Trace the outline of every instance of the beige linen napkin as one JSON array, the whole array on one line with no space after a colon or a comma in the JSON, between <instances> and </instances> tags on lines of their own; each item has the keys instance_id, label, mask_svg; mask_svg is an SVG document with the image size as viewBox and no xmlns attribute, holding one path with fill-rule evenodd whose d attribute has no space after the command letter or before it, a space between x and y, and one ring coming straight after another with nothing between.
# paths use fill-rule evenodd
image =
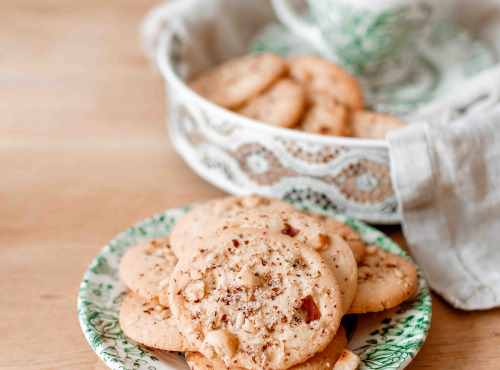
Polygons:
<instances>
[{"instance_id":1,"label":"beige linen napkin","mask_svg":"<svg viewBox=\"0 0 500 370\"><path fill-rule=\"evenodd\" d=\"M500 306L500 66L496 66L475 77L459 89L419 110L414 118L417 122L388 135L390 151L392 180L402 211L402 225L405 236L412 252L429 281L430 287L456 307L467 310L484 309ZM457 5L455 16L457 22L485 40L499 53L500 49L500 2L493 0L460 0Z\"/></svg>"},{"instance_id":2,"label":"beige linen napkin","mask_svg":"<svg viewBox=\"0 0 500 370\"><path fill-rule=\"evenodd\" d=\"M442 115L388 134L390 151L392 180L402 211L402 225L407 242L433 289L456 307L467 310L491 308L500 305L500 103L488 104L494 98L488 95L475 103L457 118L450 118L459 114L451 108L433 116ZM500 87L500 68L484 73L488 83ZM475 92L472 86L464 86L462 91Z\"/></svg>"}]
</instances>

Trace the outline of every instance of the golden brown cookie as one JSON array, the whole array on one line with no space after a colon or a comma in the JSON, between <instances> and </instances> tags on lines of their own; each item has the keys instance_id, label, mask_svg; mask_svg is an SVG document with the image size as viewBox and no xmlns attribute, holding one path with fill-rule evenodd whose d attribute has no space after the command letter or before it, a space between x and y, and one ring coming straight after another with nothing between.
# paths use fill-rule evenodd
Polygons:
<instances>
[{"instance_id":1,"label":"golden brown cookie","mask_svg":"<svg viewBox=\"0 0 500 370\"><path fill-rule=\"evenodd\" d=\"M304 113L307 104L305 91L302 86L288 78L283 78L275 83L267 90L261 94L251 99L240 109L237 112L243 115L275 126L286 127L290 128L296 125Z\"/></svg>"},{"instance_id":2,"label":"golden brown cookie","mask_svg":"<svg viewBox=\"0 0 500 370\"><path fill-rule=\"evenodd\" d=\"M340 221L339 221L332 217L328 217L314 212L305 211L305 213L322 220L325 225L331 232L336 234L342 237L347 243L351 249L358 265L362 261L365 255L365 245L362 239L355 229Z\"/></svg>"},{"instance_id":3,"label":"golden brown cookie","mask_svg":"<svg viewBox=\"0 0 500 370\"><path fill-rule=\"evenodd\" d=\"M126 336L133 340L146 346L169 351L190 351L197 349L189 344L186 339L182 336L178 330L171 314L170 309L148 300L142 298L133 292L129 292L125 298L119 313L119 318L120 326Z\"/></svg>"},{"instance_id":4,"label":"golden brown cookie","mask_svg":"<svg viewBox=\"0 0 500 370\"><path fill-rule=\"evenodd\" d=\"M181 258L172 275L169 287L169 297L170 307L182 334L197 347L199 352L211 359L217 356L228 366L236 366L259 369L263 368L284 369L305 361L325 349L337 332L343 312L340 290L331 269L317 252L289 236L262 230L241 228L229 229L199 241L191 257Z\"/></svg>"},{"instance_id":5,"label":"golden brown cookie","mask_svg":"<svg viewBox=\"0 0 500 370\"><path fill-rule=\"evenodd\" d=\"M208 201L189 211L177 221L173 229L170 237L172 248L176 256L180 258L186 251L189 252L191 246L197 239L210 234L217 228L222 221L238 213L253 209L274 210L296 210L292 205L282 200L256 195L247 195L243 196L228 196Z\"/></svg>"},{"instance_id":6,"label":"golden brown cookie","mask_svg":"<svg viewBox=\"0 0 500 370\"><path fill-rule=\"evenodd\" d=\"M136 293L140 296L146 299L161 303L168 306L168 301L161 299L162 294L166 299L166 292L170 275L177 263L177 258L174 254L170 246L169 237L161 237L150 241L146 241L130 248L122 257L119 267L119 273L120 277L128 288Z\"/></svg>"},{"instance_id":7,"label":"golden brown cookie","mask_svg":"<svg viewBox=\"0 0 500 370\"><path fill-rule=\"evenodd\" d=\"M276 81L286 73L287 68L284 59L279 55L267 52L260 52L246 55L226 62L208 71L204 72L197 76L189 82L189 86L199 94L216 104L229 109L236 109L240 107L251 98L257 95L268 88Z\"/></svg>"},{"instance_id":8,"label":"golden brown cookie","mask_svg":"<svg viewBox=\"0 0 500 370\"><path fill-rule=\"evenodd\" d=\"M341 355L347 343L346 333L341 324L337 333L333 339L324 350L308 360L306 362L298 364L290 368L290 370L318 370L331 369ZM244 370L242 367L227 367L222 360L215 358L210 360L198 352L186 352L186 359L191 370L205 370L209 369L220 370Z\"/></svg>"},{"instance_id":9,"label":"golden brown cookie","mask_svg":"<svg viewBox=\"0 0 500 370\"><path fill-rule=\"evenodd\" d=\"M397 117L369 111L362 110L358 111L353 111L350 116L350 120L351 136L359 138L385 139L386 134L390 131L400 128L406 125L405 121Z\"/></svg>"},{"instance_id":10,"label":"golden brown cookie","mask_svg":"<svg viewBox=\"0 0 500 370\"><path fill-rule=\"evenodd\" d=\"M416 289L418 284L417 274L413 264L401 256L373 246L366 247L366 254L364 259L358 267L358 290L353 302L348 312L357 314L369 312L377 312L392 308L398 305L410 297Z\"/></svg>"},{"instance_id":11,"label":"golden brown cookie","mask_svg":"<svg viewBox=\"0 0 500 370\"><path fill-rule=\"evenodd\" d=\"M220 225L219 230L242 227L262 229L291 236L295 239L318 251L328 264L332 270L337 280L342 294L344 313L348 310L356 294L357 286L357 264L352 252L347 244L343 239L326 228L322 221L297 210L290 211L264 210L257 209L241 213L229 218Z\"/></svg>"},{"instance_id":12,"label":"golden brown cookie","mask_svg":"<svg viewBox=\"0 0 500 370\"><path fill-rule=\"evenodd\" d=\"M251 99L240 109L237 112L247 117L277 126L290 128L296 125L304 113L306 106L306 97L304 88L302 86L288 78L284 78L276 82L267 90Z\"/></svg>"},{"instance_id":13,"label":"golden brown cookie","mask_svg":"<svg viewBox=\"0 0 500 370\"><path fill-rule=\"evenodd\" d=\"M300 83L305 86L310 96L314 96L320 93L325 94L331 97L339 103L351 109L358 110L363 108L364 102L362 90L357 80L338 65L324 58L314 55L303 55L289 60L288 65L291 77Z\"/></svg>"},{"instance_id":14,"label":"golden brown cookie","mask_svg":"<svg viewBox=\"0 0 500 370\"><path fill-rule=\"evenodd\" d=\"M355 354L347 349L344 349L341 354L341 355L335 364L333 368L333 370L356 370L361 362L360 358Z\"/></svg>"},{"instance_id":15,"label":"golden brown cookie","mask_svg":"<svg viewBox=\"0 0 500 370\"><path fill-rule=\"evenodd\" d=\"M349 113L346 107L339 103L329 96L323 93L319 92L313 95L309 104L309 107L299 125L299 128L305 131L324 135L345 136L350 136L349 117Z\"/></svg>"}]
</instances>

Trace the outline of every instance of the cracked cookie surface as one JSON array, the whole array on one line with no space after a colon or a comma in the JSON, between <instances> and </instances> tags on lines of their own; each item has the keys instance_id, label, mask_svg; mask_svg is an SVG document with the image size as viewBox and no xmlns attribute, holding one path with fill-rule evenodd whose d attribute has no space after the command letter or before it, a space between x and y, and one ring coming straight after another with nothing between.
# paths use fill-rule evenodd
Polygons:
<instances>
[{"instance_id":1,"label":"cracked cookie surface","mask_svg":"<svg viewBox=\"0 0 500 370\"><path fill-rule=\"evenodd\" d=\"M257 369L271 368L284 369L305 361L324 349L336 334L343 312L341 293L333 273L324 260L317 252L287 235L256 229L241 228L225 230L199 241L192 255L181 258L172 275L169 290L170 307L181 332L206 358L220 357L226 365Z\"/></svg>"},{"instance_id":2,"label":"cracked cookie surface","mask_svg":"<svg viewBox=\"0 0 500 370\"><path fill-rule=\"evenodd\" d=\"M364 105L363 93L358 81L340 66L326 59L316 55L303 55L288 60L288 65L291 77L295 80L304 85L310 96L315 95L319 93L326 94L339 103L351 109L355 110L362 109Z\"/></svg>"},{"instance_id":3,"label":"cracked cookie surface","mask_svg":"<svg viewBox=\"0 0 500 370\"><path fill-rule=\"evenodd\" d=\"M153 302L145 299L130 291L125 298L120 310L119 317L120 326L126 336L135 341L144 345L155 348L170 351L185 351L196 350L196 348L189 344L185 338L180 333L171 314L170 309Z\"/></svg>"},{"instance_id":4,"label":"cracked cookie surface","mask_svg":"<svg viewBox=\"0 0 500 370\"><path fill-rule=\"evenodd\" d=\"M288 369L290 370L318 370L331 369L340 357L347 343L346 333L341 324L335 336L325 349L303 363L298 364ZM209 359L198 352L186 352L186 359L191 370L205 370L209 369L220 370L245 370L244 368L228 367L219 358Z\"/></svg>"},{"instance_id":5,"label":"cracked cookie surface","mask_svg":"<svg viewBox=\"0 0 500 370\"><path fill-rule=\"evenodd\" d=\"M410 297L416 289L418 284L417 273L413 264L401 256L373 246L366 247L366 254L364 259L358 267L358 290L353 302L347 313L356 313L379 312L396 306Z\"/></svg>"},{"instance_id":6,"label":"cracked cookie surface","mask_svg":"<svg viewBox=\"0 0 500 370\"><path fill-rule=\"evenodd\" d=\"M267 52L254 53L230 60L210 70L203 72L194 78L189 82L189 86L195 91L202 96L216 104L229 109L233 109L241 107L244 103L261 92L265 90L286 73L287 68L286 63L282 57L276 54Z\"/></svg>"},{"instance_id":7,"label":"cracked cookie surface","mask_svg":"<svg viewBox=\"0 0 500 370\"><path fill-rule=\"evenodd\" d=\"M358 265L362 261L365 255L365 245L362 239L355 229L344 223L332 217L325 216L311 211L306 211L305 213L321 220L325 225L331 232L335 233L343 238L347 243L351 249Z\"/></svg>"},{"instance_id":8,"label":"cracked cookie surface","mask_svg":"<svg viewBox=\"0 0 500 370\"><path fill-rule=\"evenodd\" d=\"M291 211L263 210L256 209L244 213L238 214L224 221L218 229L221 230L237 227L246 227L262 229L284 234L302 242L320 253L334 273L341 291L343 300L344 314L348 310L356 294L357 288L357 264L353 254L348 244L327 225L321 220L296 210Z\"/></svg>"},{"instance_id":9,"label":"cracked cookie surface","mask_svg":"<svg viewBox=\"0 0 500 370\"><path fill-rule=\"evenodd\" d=\"M306 95L303 87L289 78L285 78L278 81L266 91L250 100L240 109L236 112L250 118L273 125L277 126L290 128L296 125L304 113L306 106Z\"/></svg>"},{"instance_id":10,"label":"cracked cookie surface","mask_svg":"<svg viewBox=\"0 0 500 370\"><path fill-rule=\"evenodd\" d=\"M120 260L119 271L120 277L128 288L142 297L162 304L168 307L168 300L161 298L166 297L165 293L167 289L170 274L174 269L178 260L171 248L169 237L162 237L149 241L142 242L127 250Z\"/></svg>"},{"instance_id":11,"label":"cracked cookie surface","mask_svg":"<svg viewBox=\"0 0 500 370\"><path fill-rule=\"evenodd\" d=\"M170 236L172 249L178 258L189 251L192 245L199 239L212 233L222 221L239 213L253 209L270 210L287 210L291 211L296 209L290 203L277 199L253 194L242 196L228 196L208 201L194 208L188 212L177 221Z\"/></svg>"}]
</instances>

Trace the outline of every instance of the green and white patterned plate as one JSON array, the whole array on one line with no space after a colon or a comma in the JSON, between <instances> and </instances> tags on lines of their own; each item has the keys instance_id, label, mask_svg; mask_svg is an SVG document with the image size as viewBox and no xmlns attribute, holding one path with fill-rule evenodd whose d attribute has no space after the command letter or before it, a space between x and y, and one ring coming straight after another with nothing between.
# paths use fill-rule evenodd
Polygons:
<instances>
[{"instance_id":1,"label":"green and white patterned plate","mask_svg":"<svg viewBox=\"0 0 500 370\"><path fill-rule=\"evenodd\" d=\"M122 331L118 319L118 313L127 288L118 276L119 261L126 250L141 241L169 234L176 221L193 206L182 208L172 209L142 221L115 237L99 254L90 265L81 284L78 299L78 310L81 327L91 347L111 369L189 369L181 354L149 349L138 344L126 337ZM375 314L358 315L358 319L350 322L357 322L347 347L357 354L363 360L359 369L403 369L415 356L423 344L429 329L431 318L431 299L427 283L418 270L419 285L413 297L396 308ZM366 244L377 246L409 258L394 242L382 233L362 222L337 215L329 214L355 228L361 235Z\"/></svg>"}]
</instances>

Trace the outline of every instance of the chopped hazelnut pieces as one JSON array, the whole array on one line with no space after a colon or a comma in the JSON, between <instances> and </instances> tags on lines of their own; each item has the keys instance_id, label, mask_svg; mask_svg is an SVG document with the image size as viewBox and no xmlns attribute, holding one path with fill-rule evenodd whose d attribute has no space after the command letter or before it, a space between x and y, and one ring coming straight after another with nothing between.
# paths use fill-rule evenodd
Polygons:
<instances>
[{"instance_id":1,"label":"chopped hazelnut pieces","mask_svg":"<svg viewBox=\"0 0 500 370\"><path fill-rule=\"evenodd\" d=\"M194 302L198 301L204 297L205 295L205 285L203 281L199 280L197 280L186 287L184 291L184 296L186 300L190 302Z\"/></svg>"},{"instance_id":2,"label":"chopped hazelnut pieces","mask_svg":"<svg viewBox=\"0 0 500 370\"><path fill-rule=\"evenodd\" d=\"M235 354L238 343L238 338L233 334L227 331L223 330L216 330L208 333L205 338L204 343L207 345L212 347L219 356L224 357L226 356L230 358Z\"/></svg>"},{"instance_id":3,"label":"chopped hazelnut pieces","mask_svg":"<svg viewBox=\"0 0 500 370\"><path fill-rule=\"evenodd\" d=\"M313 321L318 320L321 316L321 314L314 301L311 295L308 295L306 298L302 299L302 303L301 308L306 314L306 323L308 324Z\"/></svg>"},{"instance_id":4,"label":"chopped hazelnut pieces","mask_svg":"<svg viewBox=\"0 0 500 370\"><path fill-rule=\"evenodd\" d=\"M316 249L316 250L320 250L324 248L330 244L331 240L330 236L323 234L320 233L319 235L318 233L319 245Z\"/></svg>"},{"instance_id":5,"label":"chopped hazelnut pieces","mask_svg":"<svg viewBox=\"0 0 500 370\"><path fill-rule=\"evenodd\" d=\"M287 223L285 223L285 226L283 230L281 231L283 235L284 234L287 235L291 237L294 237L300 233L300 230L294 228L290 225Z\"/></svg>"},{"instance_id":6,"label":"chopped hazelnut pieces","mask_svg":"<svg viewBox=\"0 0 500 370\"><path fill-rule=\"evenodd\" d=\"M245 267L238 273L237 278L237 284L242 286L247 289L252 289L260 285L260 279L246 267Z\"/></svg>"},{"instance_id":7,"label":"chopped hazelnut pieces","mask_svg":"<svg viewBox=\"0 0 500 370\"><path fill-rule=\"evenodd\" d=\"M245 208L255 208L264 203L265 202L264 198L254 195L248 195L250 196L246 196L241 199L241 205Z\"/></svg>"}]
</instances>

